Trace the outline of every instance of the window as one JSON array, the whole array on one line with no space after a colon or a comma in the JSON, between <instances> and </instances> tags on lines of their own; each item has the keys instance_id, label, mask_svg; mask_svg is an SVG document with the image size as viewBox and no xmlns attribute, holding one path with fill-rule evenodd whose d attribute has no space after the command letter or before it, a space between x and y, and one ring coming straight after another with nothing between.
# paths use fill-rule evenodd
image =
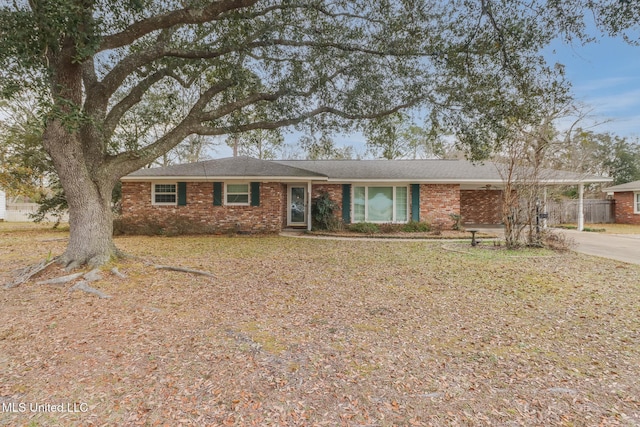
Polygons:
<instances>
[{"instance_id":1,"label":"window","mask_svg":"<svg viewBox=\"0 0 640 427\"><path fill-rule=\"evenodd\" d=\"M354 222L376 222L380 223L395 222L408 222L408 187L379 186L356 186L353 191L353 218Z\"/></svg>"},{"instance_id":2,"label":"window","mask_svg":"<svg viewBox=\"0 0 640 427\"><path fill-rule=\"evenodd\" d=\"M638 193L634 193L634 213L639 214L640 214L640 192L636 192Z\"/></svg>"},{"instance_id":3,"label":"window","mask_svg":"<svg viewBox=\"0 0 640 427\"><path fill-rule=\"evenodd\" d=\"M248 182L243 184L226 184L225 199L225 205L249 205L249 186Z\"/></svg>"},{"instance_id":4,"label":"window","mask_svg":"<svg viewBox=\"0 0 640 427\"><path fill-rule=\"evenodd\" d=\"M153 190L152 199L154 205L176 205L177 195L176 184L153 184Z\"/></svg>"}]
</instances>

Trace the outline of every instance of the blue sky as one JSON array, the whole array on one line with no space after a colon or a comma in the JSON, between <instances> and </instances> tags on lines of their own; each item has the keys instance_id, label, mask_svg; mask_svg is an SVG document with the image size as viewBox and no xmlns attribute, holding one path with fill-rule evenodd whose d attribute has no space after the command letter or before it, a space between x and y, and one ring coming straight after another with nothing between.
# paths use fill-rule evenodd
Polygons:
<instances>
[{"instance_id":1,"label":"blue sky","mask_svg":"<svg viewBox=\"0 0 640 427\"><path fill-rule=\"evenodd\" d=\"M557 44L554 51L549 51L546 56L551 63L559 62L565 65L566 77L572 83L575 99L583 103L590 116L584 123L603 123L591 129L596 132L611 132L621 136L633 138L640 137L640 47L627 45L622 39L605 38L598 42L584 46L576 45L572 46Z\"/></svg>"}]
</instances>

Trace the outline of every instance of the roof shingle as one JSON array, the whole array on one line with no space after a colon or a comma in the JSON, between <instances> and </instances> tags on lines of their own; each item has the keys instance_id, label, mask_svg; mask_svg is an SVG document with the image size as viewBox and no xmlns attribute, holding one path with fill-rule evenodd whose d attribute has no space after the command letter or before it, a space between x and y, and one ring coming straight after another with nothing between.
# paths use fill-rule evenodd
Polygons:
<instances>
[{"instance_id":1,"label":"roof shingle","mask_svg":"<svg viewBox=\"0 0 640 427\"><path fill-rule=\"evenodd\" d=\"M450 183L501 183L503 179L499 171L500 164L489 162L476 164L465 160L261 160L248 157L233 157L158 168L141 169L125 177L123 180L149 178L203 178L207 179L244 178L314 179L349 182L368 181L400 181ZM573 172L544 170L541 176L542 182L572 184L594 182L606 182L612 179L600 176L579 174Z\"/></svg>"}]
</instances>

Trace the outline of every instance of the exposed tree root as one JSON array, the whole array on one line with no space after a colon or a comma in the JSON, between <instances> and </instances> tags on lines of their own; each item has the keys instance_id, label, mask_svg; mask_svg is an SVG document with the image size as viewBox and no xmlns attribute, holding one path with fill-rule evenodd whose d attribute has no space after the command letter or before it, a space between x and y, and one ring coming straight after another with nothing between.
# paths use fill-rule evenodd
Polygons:
<instances>
[{"instance_id":1,"label":"exposed tree root","mask_svg":"<svg viewBox=\"0 0 640 427\"><path fill-rule=\"evenodd\" d=\"M76 290L80 290L96 295L100 298L107 299L112 298L110 295L106 294L101 291L89 286L87 281L86 280L82 280L74 285L69 289L69 292L72 292Z\"/></svg>"},{"instance_id":2,"label":"exposed tree root","mask_svg":"<svg viewBox=\"0 0 640 427\"><path fill-rule=\"evenodd\" d=\"M69 292L80 290L96 295L100 298L111 298L111 296L88 285L88 283L102 279L103 277L99 269L96 268L88 272L80 272L59 277L36 282L36 285L63 285L82 277L83 279L69 288ZM46 260L34 265L32 265L16 271L16 276L14 280L4 285L4 289L10 289L18 286L28 281L34 276L56 262L60 263L60 259L56 258L50 261ZM111 272L119 277L127 277L115 268Z\"/></svg>"},{"instance_id":3,"label":"exposed tree root","mask_svg":"<svg viewBox=\"0 0 640 427\"><path fill-rule=\"evenodd\" d=\"M36 285L48 285L46 284L60 285L65 284L74 280L82 276L84 274L82 273L76 273L68 275L59 277L47 280L41 281L36 282Z\"/></svg>"},{"instance_id":4,"label":"exposed tree root","mask_svg":"<svg viewBox=\"0 0 640 427\"><path fill-rule=\"evenodd\" d=\"M111 296L99 290L89 286L89 283L103 278L101 272L97 267L88 272L80 272L36 282L37 285L63 285L74 281L80 278L83 279L73 285L67 290L71 292L79 290L93 294L101 298L112 298ZM11 282L4 285L4 289L9 289L20 285L28 281L38 273L42 271L55 262L64 266L64 269L68 271L79 267L83 265L90 265L90 262L84 262L80 260L70 260L65 254L50 261L43 261L35 265L30 266L17 271L17 277ZM146 263L148 265L152 266L157 270L167 270L198 275L214 278L216 276L209 272L184 267ZM111 273L116 276L123 279L128 277L115 267L111 269ZM121 257L132 258L120 251L117 251L117 257Z\"/></svg>"},{"instance_id":5,"label":"exposed tree root","mask_svg":"<svg viewBox=\"0 0 640 427\"><path fill-rule=\"evenodd\" d=\"M199 275L210 277L215 277L213 274L205 271L203 271L192 269L180 267L163 265L154 265L155 269L160 269L173 271L189 273Z\"/></svg>"},{"instance_id":6,"label":"exposed tree root","mask_svg":"<svg viewBox=\"0 0 640 427\"><path fill-rule=\"evenodd\" d=\"M69 292L72 292L76 290L80 290L96 295L100 298L106 299L113 298L109 295L104 293L103 292L88 285L89 282L95 281L99 280L103 278L99 269L94 269L82 275L84 279L69 288Z\"/></svg>"},{"instance_id":7,"label":"exposed tree root","mask_svg":"<svg viewBox=\"0 0 640 427\"><path fill-rule=\"evenodd\" d=\"M29 266L19 270L17 270L15 279L12 281L4 285L4 289L10 289L18 286L28 281L34 276L55 262L56 262L56 257L52 260L45 260L37 264Z\"/></svg>"},{"instance_id":8,"label":"exposed tree root","mask_svg":"<svg viewBox=\"0 0 640 427\"><path fill-rule=\"evenodd\" d=\"M127 275L119 271L117 267L115 267L111 269L111 273L120 278L125 279L127 278Z\"/></svg>"},{"instance_id":9,"label":"exposed tree root","mask_svg":"<svg viewBox=\"0 0 640 427\"><path fill-rule=\"evenodd\" d=\"M103 278L101 274L99 269L94 269L84 274L84 276L83 276L86 281L90 282L102 279Z\"/></svg>"}]
</instances>

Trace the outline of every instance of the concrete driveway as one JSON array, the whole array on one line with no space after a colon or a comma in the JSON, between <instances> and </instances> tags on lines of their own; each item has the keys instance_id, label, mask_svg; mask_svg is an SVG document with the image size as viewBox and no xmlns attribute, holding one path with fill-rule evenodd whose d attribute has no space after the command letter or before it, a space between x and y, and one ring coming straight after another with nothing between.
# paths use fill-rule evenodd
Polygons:
<instances>
[{"instance_id":1,"label":"concrete driveway","mask_svg":"<svg viewBox=\"0 0 640 427\"><path fill-rule=\"evenodd\" d=\"M608 234L593 232L580 232L573 230L557 230L578 243L575 250L582 253L640 265L640 235L634 235Z\"/></svg>"}]
</instances>

